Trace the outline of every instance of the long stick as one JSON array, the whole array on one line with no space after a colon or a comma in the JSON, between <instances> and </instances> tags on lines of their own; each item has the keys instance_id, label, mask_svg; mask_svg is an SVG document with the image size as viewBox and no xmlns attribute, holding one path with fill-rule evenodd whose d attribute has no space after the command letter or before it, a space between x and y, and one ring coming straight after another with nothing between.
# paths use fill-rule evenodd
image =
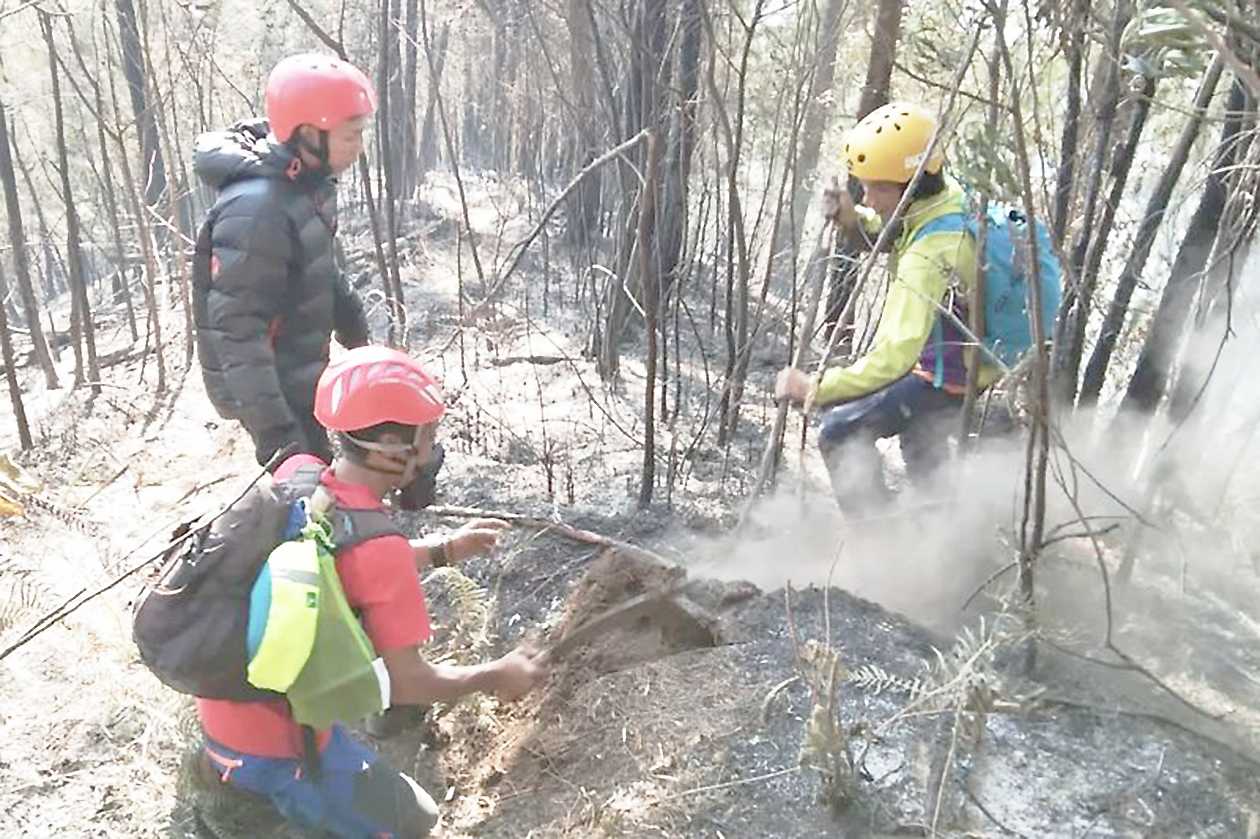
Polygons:
<instances>
[{"instance_id":1,"label":"long stick","mask_svg":"<svg viewBox=\"0 0 1260 839\"><path fill-rule=\"evenodd\" d=\"M646 548L561 522L540 517L484 509L450 505L434 505L426 508L426 512L439 517L468 518L491 518L503 520L520 527L535 528L546 530L578 542L606 547L670 568L680 568L679 564Z\"/></svg>"},{"instance_id":2,"label":"long stick","mask_svg":"<svg viewBox=\"0 0 1260 839\"><path fill-rule=\"evenodd\" d=\"M826 276L826 266L830 252L829 225L823 225L806 269L806 283L808 287L808 296L804 308L802 326L792 364L794 368L803 370L807 363L811 336ZM790 404L789 400L783 399L778 406L774 423L763 453L757 479L753 488L754 499L763 493L776 469L784 435Z\"/></svg>"}]
</instances>

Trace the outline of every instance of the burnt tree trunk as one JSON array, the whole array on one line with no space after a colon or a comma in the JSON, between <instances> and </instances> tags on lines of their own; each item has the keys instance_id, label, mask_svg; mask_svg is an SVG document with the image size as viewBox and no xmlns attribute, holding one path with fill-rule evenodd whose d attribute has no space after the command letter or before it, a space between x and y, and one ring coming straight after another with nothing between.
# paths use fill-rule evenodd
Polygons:
<instances>
[{"instance_id":1,"label":"burnt tree trunk","mask_svg":"<svg viewBox=\"0 0 1260 839\"><path fill-rule=\"evenodd\" d=\"M1068 63L1068 76L1066 80L1065 110L1059 148L1060 163L1057 171L1052 224L1052 239L1056 246L1061 246L1066 235L1071 211L1071 200L1074 190L1081 104L1081 90L1088 5L1077 0L1067 10L1068 18L1062 26L1062 40Z\"/></svg>"},{"instance_id":2,"label":"burnt tree trunk","mask_svg":"<svg viewBox=\"0 0 1260 839\"><path fill-rule=\"evenodd\" d=\"M900 32L904 4L899 0L880 0L876 12L876 21L866 78L859 101L857 116L859 120L888 102L892 73ZM847 330L851 324L838 322L855 290L859 269L858 252L852 244L842 239L837 268L829 272L829 287L823 319L827 331ZM855 202L860 202L863 197L860 181L850 177L847 187ZM849 339L834 341L841 354L847 354Z\"/></svg>"},{"instance_id":3,"label":"burnt tree trunk","mask_svg":"<svg viewBox=\"0 0 1260 839\"><path fill-rule=\"evenodd\" d=\"M378 116L378 133L384 162L381 199L385 212L385 241L389 257L385 282L391 318L389 336L391 345L397 347L405 346L406 338L405 312L402 301L397 242L397 220L396 205L398 168L394 148L396 129L392 117L396 91L393 82L392 60L397 54L397 34L391 23L391 11L396 10L398 0L381 0L380 40L381 44L378 80L379 101Z\"/></svg>"},{"instance_id":4,"label":"burnt tree trunk","mask_svg":"<svg viewBox=\"0 0 1260 839\"><path fill-rule=\"evenodd\" d=\"M128 259L126 250L122 240L121 221L116 196L111 162L109 156L102 116L97 117L97 138L101 160L104 200L106 205L115 251L115 271L113 285L113 299L116 304L124 304L132 343L140 340L129 286L127 281ZM98 91L97 106L97 115L103 115Z\"/></svg>"},{"instance_id":5,"label":"burnt tree trunk","mask_svg":"<svg viewBox=\"0 0 1260 839\"><path fill-rule=\"evenodd\" d=\"M764 10L764 0L757 0L752 11L737 72L737 85L734 128L726 134L729 141L726 190L729 198L727 228L727 283L725 332L727 355L724 376L727 383L719 409L718 446L727 448L736 434L743 393L743 358L748 345L750 275L751 271L748 237L746 230L738 180L744 141L749 58L755 34Z\"/></svg>"},{"instance_id":6,"label":"burnt tree trunk","mask_svg":"<svg viewBox=\"0 0 1260 839\"><path fill-rule=\"evenodd\" d=\"M436 128L437 114L436 107L437 97L435 92L442 79L446 59L449 36L449 22L444 22L433 43L434 59L434 73L429 88L419 142L419 166L417 179L437 166L440 150Z\"/></svg>"},{"instance_id":7,"label":"burnt tree trunk","mask_svg":"<svg viewBox=\"0 0 1260 839\"><path fill-rule=\"evenodd\" d=\"M38 303L31 280L28 250L11 151L11 145L4 102L0 100L0 183L4 189L10 241L13 247L15 276L22 301L24 318L32 340L35 357L44 374L47 389L54 389L60 386L57 372L41 325Z\"/></svg>"},{"instance_id":8,"label":"burnt tree trunk","mask_svg":"<svg viewBox=\"0 0 1260 839\"><path fill-rule=\"evenodd\" d=\"M96 349L92 310L88 294L82 254L80 221L73 194L69 168L69 158L65 137L64 113L51 18L41 11L39 19L48 54L54 114L55 138L63 202L66 216L67 254L75 323L73 327L76 361L75 386L83 384L84 378L83 356L86 355L86 374L94 393L99 393L100 372ZM80 338L85 352L81 351L79 346Z\"/></svg>"},{"instance_id":9,"label":"burnt tree trunk","mask_svg":"<svg viewBox=\"0 0 1260 839\"><path fill-rule=\"evenodd\" d=\"M166 389L166 368L160 314L156 291L158 272L157 249L150 226L144 222L145 214L144 207L145 191L137 181L126 148L125 133L121 131L113 136L118 146L118 159L124 187L123 192L127 199L135 222L136 233L143 258L143 288L147 314L147 324L157 372L155 387L156 394L163 395ZM114 117L114 125L124 125L113 75L107 74L109 86L111 110ZM106 42L107 55L113 55Z\"/></svg>"},{"instance_id":10,"label":"burnt tree trunk","mask_svg":"<svg viewBox=\"0 0 1260 839\"><path fill-rule=\"evenodd\" d=\"M12 141L12 153L14 162L25 183L30 201L30 205L34 208L39 234L39 250L43 258L43 269L41 273L41 289L44 301L50 301L65 290L65 283L59 270L58 260L43 205L29 166L23 157L15 134Z\"/></svg>"},{"instance_id":11,"label":"burnt tree trunk","mask_svg":"<svg viewBox=\"0 0 1260 839\"><path fill-rule=\"evenodd\" d=\"M698 5L703 0L685 0L680 10L679 27L681 31L678 58L677 105L669 109L668 134L667 156L656 225L660 255L659 278L662 300L667 299L677 280L676 272L682 255L688 215L689 182L696 141L696 117L700 51L702 34Z\"/></svg>"},{"instance_id":12,"label":"burnt tree trunk","mask_svg":"<svg viewBox=\"0 0 1260 839\"><path fill-rule=\"evenodd\" d=\"M1100 252L1107 234L1095 229L1094 219L1098 209L1112 144L1111 136L1120 102L1121 89L1122 37L1132 12L1131 4L1126 0L1117 0L1105 52L1100 58L1099 79L1100 102L1095 119L1095 146L1089 164L1089 175L1081 225L1073 246L1069 276L1063 292L1054 347L1053 388L1057 398L1069 406L1074 403L1077 390L1077 379L1090 300L1087 262L1094 244Z\"/></svg>"},{"instance_id":13,"label":"burnt tree trunk","mask_svg":"<svg viewBox=\"0 0 1260 839\"><path fill-rule=\"evenodd\" d=\"M595 52L591 18L585 0L568 0L565 6L565 18L569 34L571 90L576 122L570 164L571 175L575 175L599 155L599 139L602 135L597 125L594 58ZM598 229L601 191L599 178L589 178L577 188L569 199L566 208L567 225L566 236L569 242L578 247L586 247Z\"/></svg>"},{"instance_id":14,"label":"burnt tree trunk","mask_svg":"<svg viewBox=\"0 0 1260 839\"><path fill-rule=\"evenodd\" d=\"M1156 186L1149 199L1131 251L1121 272L1116 291L1104 319L1099 336L1085 370L1080 396L1081 404L1091 404L1097 401L1105 379L1105 375L1127 314L1131 298L1146 264L1175 187L1201 129L1203 118L1218 84L1224 65L1223 57L1218 56L1207 70L1196 95L1194 110L1188 119Z\"/></svg>"},{"instance_id":15,"label":"burnt tree trunk","mask_svg":"<svg viewBox=\"0 0 1260 839\"><path fill-rule=\"evenodd\" d=\"M6 306L0 300L0 359L3 363L4 370L21 449L28 450L34 446L22 398L20 385L17 376L17 364L11 337ZM6 291L1 268L0 269L0 295Z\"/></svg>"},{"instance_id":16,"label":"burnt tree trunk","mask_svg":"<svg viewBox=\"0 0 1260 839\"><path fill-rule=\"evenodd\" d=\"M401 143L402 173L401 192L405 200L413 198L418 184L417 167L418 161L417 142L417 129L419 20L418 11L418 0L405 0L405 36L403 77L404 99L404 118Z\"/></svg>"},{"instance_id":17,"label":"burnt tree trunk","mask_svg":"<svg viewBox=\"0 0 1260 839\"><path fill-rule=\"evenodd\" d=\"M158 208L163 194L167 187L165 166L161 150L154 110L148 103L147 71L143 52L138 18L132 0L116 0L116 6L124 72L140 142L144 180L144 201L151 207ZM138 224L144 224L146 220L141 218L136 220Z\"/></svg>"},{"instance_id":18,"label":"burnt tree trunk","mask_svg":"<svg viewBox=\"0 0 1260 839\"><path fill-rule=\"evenodd\" d=\"M662 92L669 87L666 17L666 3L662 0L642 0L638 7L632 38L634 46L624 88L624 134L629 138L644 128L659 127ZM619 372L620 343L631 314L630 294L635 293L639 273L631 258L638 248L650 248L649 259L659 259L659 242L654 224L651 230L653 235L646 240L636 237L632 200L644 201L642 189L634 186L639 182L630 167L623 164L620 168L623 206L624 210L619 225L621 249L617 262L617 274L607 285L605 316L598 353L598 367L602 379L613 380ZM639 172L647 163L646 144L641 144L635 153L634 162Z\"/></svg>"},{"instance_id":19,"label":"burnt tree trunk","mask_svg":"<svg viewBox=\"0 0 1260 839\"><path fill-rule=\"evenodd\" d=\"M388 120L383 120L381 141L384 149L387 139L389 152L385 155L384 165L392 184L392 191L395 201L406 193L403 188L405 147L405 125L409 115L406 106L406 88L402 71L403 67L400 36L401 0L382 0L381 53L381 66L388 71L380 81L378 88L382 102L387 102L389 107Z\"/></svg>"},{"instance_id":20,"label":"burnt tree trunk","mask_svg":"<svg viewBox=\"0 0 1260 839\"><path fill-rule=\"evenodd\" d=\"M1192 302L1211 253L1228 196L1226 176L1236 162L1247 97L1243 83L1235 78L1225 105L1225 119L1213 159L1213 164L1197 206L1184 234L1122 405L1123 409L1152 413L1157 409L1167 390L1169 377L1175 359L1177 342L1191 309Z\"/></svg>"},{"instance_id":21,"label":"burnt tree trunk","mask_svg":"<svg viewBox=\"0 0 1260 839\"><path fill-rule=\"evenodd\" d=\"M657 332L660 319L660 277L656 269L652 244L655 221L655 195L657 191L658 145L655 133L648 133L645 144L647 158L645 180L640 196L638 223L640 285L643 290L647 345L644 402L644 447L639 498L639 507L644 508L651 503L655 478L655 393L658 357Z\"/></svg>"},{"instance_id":22,"label":"burnt tree trunk","mask_svg":"<svg viewBox=\"0 0 1260 839\"><path fill-rule=\"evenodd\" d=\"M1061 385L1065 405L1071 405L1073 395L1067 391L1068 382L1075 387L1083 354L1086 327L1092 305L1100 268L1117 213L1123 198L1133 158L1137 152L1150 110L1156 86L1155 76L1142 77L1143 88L1135 102L1124 145L1116 151L1111 167L1112 184L1108 197L1105 201L1085 266L1078 280L1078 298L1072 322L1065 327L1061 334L1068 346Z\"/></svg>"},{"instance_id":23,"label":"burnt tree trunk","mask_svg":"<svg viewBox=\"0 0 1260 839\"><path fill-rule=\"evenodd\" d=\"M786 229L777 221L771 239L770 254L778 254L782 248L782 240L785 233L793 243L802 227L802 221L818 184L815 178L824 133L830 121L831 95L834 85L837 50L841 33L841 13L848 5L847 0L828 0L819 23L814 59L815 66L800 136L800 146L791 186L791 202ZM885 95L893 58L891 53L872 54L872 66L868 70L868 86L882 84ZM898 21L885 23L899 28L900 1L881 4L880 14L886 13L882 6L890 6ZM794 246L790 252L797 253Z\"/></svg>"},{"instance_id":24,"label":"burnt tree trunk","mask_svg":"<svg viewBox=\"0 0 1260 839\"><path fill-rule=\"evenodd\" d=\"M702 0L685 0L679 11L680 44L678 54L677 103L668 109L668 141L663 180L656 210L656 226L660 259L655 278L657 284L658 312L668 312L671 296L681 283L680 271L689 216L689 183L696 138L696 115L702 30L699 5ZM668 330L662 327L659 331L661 377L660 416L663 422L669 417L667 405L669 358Z\"/></svg>"}]
</instances>

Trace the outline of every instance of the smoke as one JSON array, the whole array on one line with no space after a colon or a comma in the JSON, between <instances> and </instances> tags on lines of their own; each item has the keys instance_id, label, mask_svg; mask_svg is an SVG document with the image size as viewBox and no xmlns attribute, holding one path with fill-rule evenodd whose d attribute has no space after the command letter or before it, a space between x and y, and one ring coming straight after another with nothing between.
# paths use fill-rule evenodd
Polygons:
<instances>
[{"instance_id":1,"label":"smoke","mask_svg":"<svg viewBox=\"0 0 1260 839\"><path fill-rule=\"evenodd\" d=\"M895 442L882 443L889 481L902 484L900 492L886 503L859 516L845 517L833 499L828 478L816 451L806 451L805 475L781 474L779 493L756 503L745 527L711 544L693 570L699 575L748 580L769 591L789 583L795 586L831 584L904 614L919 623L941 631L952 631L960 619L962 603L990 576L1013 558L1008 542L1022 479L1018 465L1023 457L1019 440L998 440L961 461L950 460L926 481L912 484L906 481Z\"/></svg>"},{"instance_id":2,"label":"smoke","mask_svg":"<svg viewBox=\"0 0 1260 839\"><path fill-rule=\"evenodd\" d=\"M1105 603L1093 532L1111 577L1131 554L1138 580L1175 594L1187 586L1229 599L1259 588L1250 545L1260 554L1260 494L1251 478L1260 468L1260 384L1253 359L1260 357L1260 338L1254 302L1239 293L1228 313L1232 328L1223 351L1224 311L1196 332L1181 374L1196 384L1209 381L1186 423L1117 413L1113 405L1056 416L1047 479L1045 549L1038 568L1041 618L1096 640L1105 633ZM963 458L952 453L927 480L907 481L896 441L882 442L886 480L901 489L889 502L861 517L846 517L835 504L820 455L811 445L800 465L789 451L777 494L755 503L744 526L701 547L693 570L698 575L751 581L764 589L831 583L941 632L951 632L969 617L963 604L986 608L1013 592L1024 513L1026 437L989 438ZM1151 604L1113 581L1114 622L1120 623Z\"/></svg>"}]
</instances>

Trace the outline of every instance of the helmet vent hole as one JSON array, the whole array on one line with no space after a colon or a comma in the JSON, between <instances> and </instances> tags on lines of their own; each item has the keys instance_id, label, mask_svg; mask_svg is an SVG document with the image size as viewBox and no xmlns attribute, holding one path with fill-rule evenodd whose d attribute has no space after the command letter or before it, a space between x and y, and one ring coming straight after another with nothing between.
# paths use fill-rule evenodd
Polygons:
<instances>
[{"instance_id":1,"label":"helmet vent hole","mask_svg":"<svg viewBox=\"0 0 1260 839\"><path fill-rule=\"evenodd\" d=\"M859 163L864 163L866 159L866 155L864 154L859 154L857 159Z\"/></svg>"},{"instance_id":2,"label":"helmet vent hole","mask_svg":"<svg viewBox=\"0 0 1260 839\"><path fill-rule=\"evenodd\" d=\"M882 132L882 126L880 126L875 129L875 132L878 134Z\"/></svg>"},{"instance_id":3,"label":"helmet vent hole","mask_svg":"<svg viewBox=\"0 0 1260 839\"><path fill-rule=\"evenodd\" d=\"M896 123L894 123L894 128L898 131L902 130L900 125Z\"/></svg>"}]
</instances>

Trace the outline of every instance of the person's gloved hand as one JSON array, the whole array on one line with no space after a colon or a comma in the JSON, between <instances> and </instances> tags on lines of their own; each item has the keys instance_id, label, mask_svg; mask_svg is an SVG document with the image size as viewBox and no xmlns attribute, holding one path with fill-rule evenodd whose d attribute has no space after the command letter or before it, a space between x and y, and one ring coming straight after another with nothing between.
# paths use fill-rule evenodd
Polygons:
<instances>
[{"instance_id":1,"label":"person's gloved hand","mask_svg":"<svg viewBox=\"0 0 1260 839\"><path fill-rule=\"evenodd\" d=\"M434 444L430 460L421 467L411 484L400 489L397 499L397 508L408 511L418 511L433 504L436 499L436 478L444 461L444 450L441 444Z\"/></svg>"}]
</instances>

